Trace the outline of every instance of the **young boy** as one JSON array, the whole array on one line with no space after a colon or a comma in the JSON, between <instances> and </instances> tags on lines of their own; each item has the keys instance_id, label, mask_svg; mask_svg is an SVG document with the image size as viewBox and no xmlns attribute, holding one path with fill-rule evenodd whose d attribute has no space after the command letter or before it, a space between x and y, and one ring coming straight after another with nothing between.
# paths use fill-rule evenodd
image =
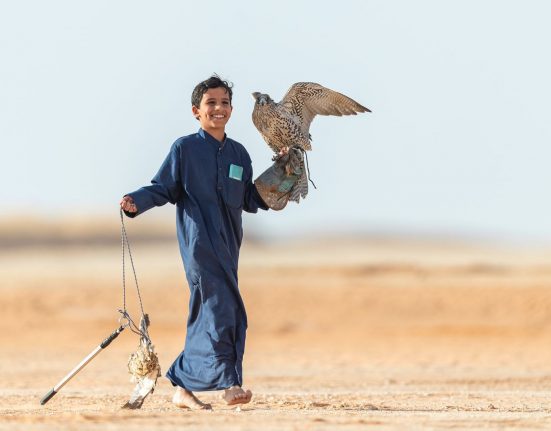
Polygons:
<instances>
[{"instance_id":1,"label":"young boy","mask_svg":"<svg viewBox=\"0 0 551 431\"><path fill-rule=\"evenodd\" d=\"M189 313L185 347L165 375L177 389L172 400L177 406L198 409L211 409L210 405L202 403L192 391L226 390L222 398L230 405L249 402L253 394L242 389L242 365L247 325L247 317L238 287L238 258L242 237L242 210L255 214L259 208L268 209L253 184L251 160L245 148L239 143L225 136L225 127L232 113L232 90L230 85L215 75L195 86L192 96L192 113L202 126L197 133L177 139L151 184L124 196L120 204L127 216L134 217L155 206L161 206L169 202L177 206L177 230L179 243L190 291Z\"/></svg>"}]
</instances>

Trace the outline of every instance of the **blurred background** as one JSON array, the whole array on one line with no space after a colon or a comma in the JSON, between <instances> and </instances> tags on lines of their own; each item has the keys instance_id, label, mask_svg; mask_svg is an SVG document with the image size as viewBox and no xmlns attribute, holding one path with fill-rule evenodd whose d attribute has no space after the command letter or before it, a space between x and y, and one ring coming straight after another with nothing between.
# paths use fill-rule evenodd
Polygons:
<instances>
[{"instance_id":1,"label":"blurred background","mask_svg":"<svg viewBox=\"0 0 551 431\"><path fill-rule=\"evenodd\" d=\"M227 134L244 144L249 152L257 175L270 165L271 152L252 124L253 91L266 92L279 101L292 83L312 80L352 97L374 112L354 117L317 117L312 126L313 150L310 155L311 175L317 186L300 206L291 205L284 212L245 216L245 232L267 238L324 233L372 233L482 237L496 240L551 242L551 200L545 190L551 183L549 101L551 97L551 62L545 53L551 34L547 21L551 7L546 1L421 2L393 1L296 2L286 0L274 3L212 1L208 4L177 1L149 2L120 2L23 1L2 4L0 18L1 69L0 110L1 174L5 186L1 191L1 219L25 216L47 222L71 215L92 224L101 216L115 220L120 196L150 182L175 139L199 129L191 114L190 99L194 85L215 72L234 83L234 111ZM173 222L173 208L163 208L147 215Z\"/></svg>"}]
</instances>

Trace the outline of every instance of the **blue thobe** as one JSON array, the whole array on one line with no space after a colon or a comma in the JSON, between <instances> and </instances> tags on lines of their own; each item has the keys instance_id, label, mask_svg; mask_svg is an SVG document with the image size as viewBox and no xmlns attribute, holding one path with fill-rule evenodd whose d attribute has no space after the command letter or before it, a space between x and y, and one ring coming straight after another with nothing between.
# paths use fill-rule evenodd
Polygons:
<instances>
[{"instance_id":1,"label":"blue thobe","mask_svg":"<svg viewBox=\"0 0 551 431\"><path fill-rule=\"evenodd\" d=\"M180 250L190 290L189 312L185 347L167 372L168 379L175 385L194 391L219 390L235 385L242 385L242 365L247 325L247 318L243 302L238 289L238 259L242 236L242 211L257 212L258 208L267 209L252 181L252 171L251 160L245 148L239 143L226 137L222 143L218 141L201 128L198 133L180 138L173 144L169 153L151 184L129 194L134 200L138 213L125 213L131 217L138 215L155 206L160 206L169 202L177 206L177 232Z\"/></svg>"}]
</instances>

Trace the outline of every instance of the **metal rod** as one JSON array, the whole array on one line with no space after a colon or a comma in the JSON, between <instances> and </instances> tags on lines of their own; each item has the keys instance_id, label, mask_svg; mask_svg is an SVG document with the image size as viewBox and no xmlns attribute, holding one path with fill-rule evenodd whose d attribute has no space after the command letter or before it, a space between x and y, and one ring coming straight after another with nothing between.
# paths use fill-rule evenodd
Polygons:
<instances>
[{"instance_id":1,"label":"metal rod","mask_svg":"<svg viewBox=\"0 0 551 431\"><path fill-rule=\"evenodd\" d=\"M43 405L47 403L64 385L87 365L99 352L105 348L124 330L125 326L122 325L111 334L87 356L75 367L56 385L42 398L40 404Z\"/></svg>"}]
</instances>

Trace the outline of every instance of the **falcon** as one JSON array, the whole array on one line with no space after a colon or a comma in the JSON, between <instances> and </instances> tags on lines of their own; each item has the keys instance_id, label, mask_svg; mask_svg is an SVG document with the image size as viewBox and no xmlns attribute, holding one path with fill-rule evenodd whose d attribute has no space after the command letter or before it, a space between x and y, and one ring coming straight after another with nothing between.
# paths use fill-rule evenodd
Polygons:
<instances>
[{"instance_id":1,"label":"falcon","mask_svg":"<svg viewBox=\"0 0 551 431\"><path fill-rule=\"evenodd\" d=\"M252 118L254 124L270 148L276 153L274 160L277 160L291 148L295 147L304 152L312 149L311 144L310 126L316 115L331 115L335 116L350 115L371 111L347 96L312 82L300 82L292 85L280 102L275 102L269 95L258 92L251 93L255 100ZM304 198L308 192L308 181L304 167L304 158L301 157L299 170L301 173L299 178L289 193L289 200L299 202L300 197ZM290 175L292 170L297 170L288 168L286 173Z\"/></svg>"}]
</instances>

